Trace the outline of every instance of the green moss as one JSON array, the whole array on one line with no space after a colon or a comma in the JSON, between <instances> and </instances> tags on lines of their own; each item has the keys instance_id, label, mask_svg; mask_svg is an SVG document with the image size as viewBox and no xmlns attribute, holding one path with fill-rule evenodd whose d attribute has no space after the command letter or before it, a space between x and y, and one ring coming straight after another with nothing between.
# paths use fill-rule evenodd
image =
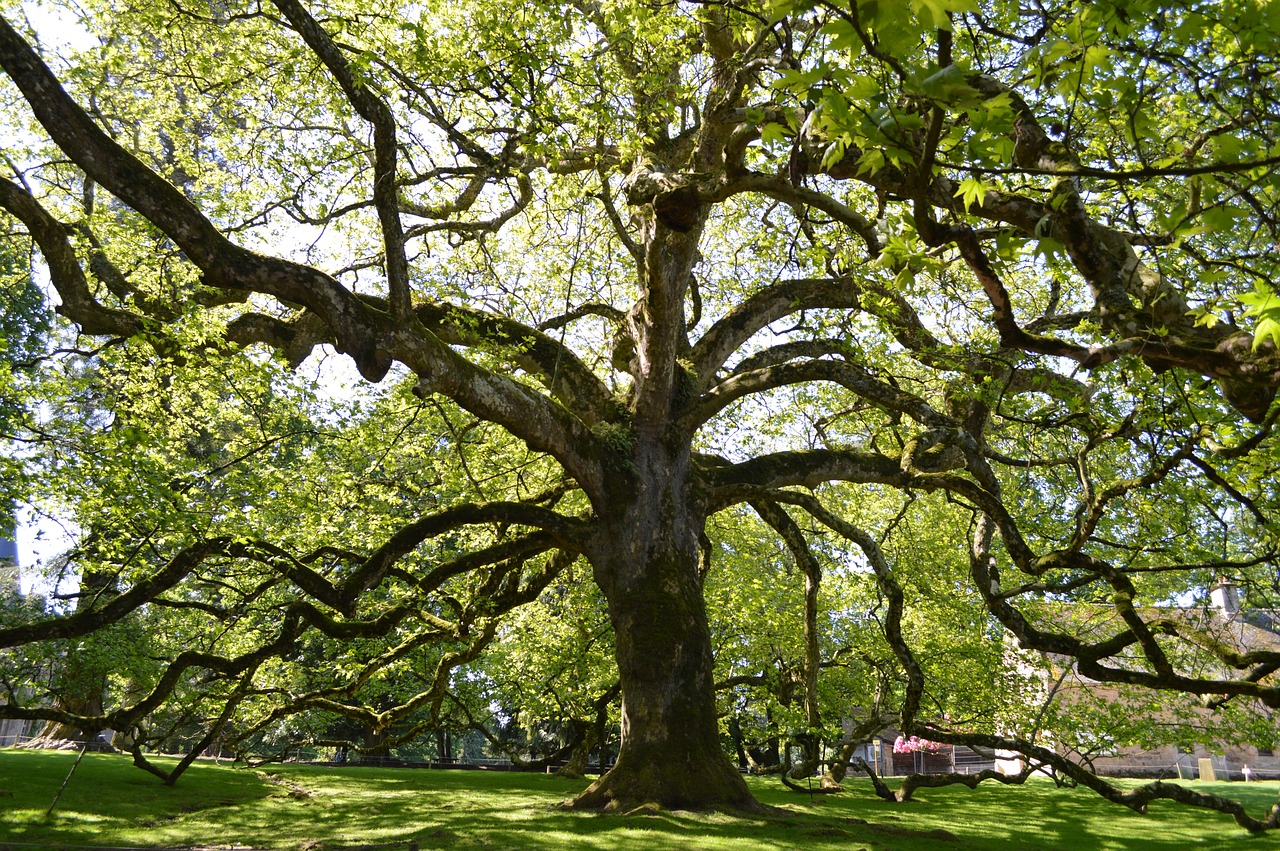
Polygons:
<instances>
[{"instance_id":1,"label":"green moss","mask_svg":"<svg viewBox=\"0 0 1280 851\"><path fill-rule=\"evenodd\" d=\"M610 457L604 462L614 476L621 476L630 479L636 475L637 469L632 458L636 440L628 422L599 422L592 427L592 432L603 444Z\"/></svg>"},{"instance_id":2,"label":"green moss","mask_svg":"<svg viewBox=\"0 0 1280 851\"><path fill-rule=\"evenodd\" d=\"M681 404L697 396L700 390L700 383L696 369L691 361L681 358L676 361L677 374L675 384L674 398L677 405Z\"/></svg>"}]
</instances>

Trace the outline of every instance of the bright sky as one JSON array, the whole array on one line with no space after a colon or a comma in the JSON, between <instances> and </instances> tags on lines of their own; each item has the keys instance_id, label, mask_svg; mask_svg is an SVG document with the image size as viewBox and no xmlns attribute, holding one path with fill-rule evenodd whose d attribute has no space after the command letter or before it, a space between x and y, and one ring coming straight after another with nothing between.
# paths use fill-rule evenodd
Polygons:
<instances>
[{"instance_id":1,"label":"bright sky","mask_svg":"<svg viewBox=\"0 0 1280 851\"><path fill-rule=\"evenodd\" d=\"M72 539L65 529L50 521L34 522L29 507L23 506L18 509L17 526L17 544L20 573L20 589L23 594L30 594L34 588L39 593L48 594L51 590L39 573L44 564L63 551L70 545ZM71 589L63 587L64 592Z\"/></svg>"}]
</instances>

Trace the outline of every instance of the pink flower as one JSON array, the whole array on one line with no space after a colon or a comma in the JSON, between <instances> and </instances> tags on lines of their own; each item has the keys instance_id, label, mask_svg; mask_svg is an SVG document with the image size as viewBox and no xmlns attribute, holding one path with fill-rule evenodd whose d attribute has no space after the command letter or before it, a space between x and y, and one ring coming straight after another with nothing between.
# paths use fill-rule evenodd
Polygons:
<instances>
[{"instance_id":1,"label":"pink flower","mask_svg":"<svg viewBox=\"0 0 1280 851\"><path fill-rule=\"evenodd\" d=\"M946 744L920 738L914 735L908 738L899 735L893 745L893 753L912 753L922 750L932 752L936 752L947 748Z\"/></svg>"}]
</instances>

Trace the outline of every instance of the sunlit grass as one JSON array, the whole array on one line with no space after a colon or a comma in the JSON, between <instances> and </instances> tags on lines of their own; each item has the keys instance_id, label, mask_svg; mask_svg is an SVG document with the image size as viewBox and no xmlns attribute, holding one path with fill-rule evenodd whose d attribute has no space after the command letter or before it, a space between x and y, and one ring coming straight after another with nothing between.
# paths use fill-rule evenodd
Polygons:
<instances>
[{"instance_id":1,"label":"sunlit grass","mask_svg":"<svg viewBox=\"0 0 1280 851\"><path fill-rule=\"evenodd\" d=\"M603 851L679 848L718 849L884 849L914 851L941 849L1056 849L1082 851L1280 848L1280 836L1251 837L1226 816L1157 801L1146 816L1112 805L1085 791L1060 789L1045 781L1012 788L922 790L916 803L892 806L874 798L867 783L854 780L843 795L811 797L784 790L776 780L750 778L756 796L785 814L751 819L719 814L665 813L628 817L566 812L556 806L585 785L544 774L276 766L255 770L198 762L170 789L118 756L86 755L51 817L45 814L74 759L74 754L0 750L0 794L0 821L0 843L30 843L51 846L246 846L263 849L318 849L363 846L510 849L599 849ZM1273 783L1193 784L1242 799L1260 816L1274 803L1280 784Z\"/></svg>"}]
</instances>

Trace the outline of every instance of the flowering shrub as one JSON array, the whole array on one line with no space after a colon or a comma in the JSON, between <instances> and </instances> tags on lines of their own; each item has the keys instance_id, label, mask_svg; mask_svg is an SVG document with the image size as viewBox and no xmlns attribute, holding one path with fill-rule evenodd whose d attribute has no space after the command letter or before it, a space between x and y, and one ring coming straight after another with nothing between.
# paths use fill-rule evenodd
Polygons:
<instances>
[{"instance_id":1,"label":"flowering shrub","mask_svg":"<svg viewBox=\"0 0 1280 851\"><path fill-rule=\"evenodd\" d=\"M894 742L893 753L913 753L919 751L936 752L948 748L946 744L920 738L914 735L908 738L899 735Z\"/></svg>"}]
</instances>

